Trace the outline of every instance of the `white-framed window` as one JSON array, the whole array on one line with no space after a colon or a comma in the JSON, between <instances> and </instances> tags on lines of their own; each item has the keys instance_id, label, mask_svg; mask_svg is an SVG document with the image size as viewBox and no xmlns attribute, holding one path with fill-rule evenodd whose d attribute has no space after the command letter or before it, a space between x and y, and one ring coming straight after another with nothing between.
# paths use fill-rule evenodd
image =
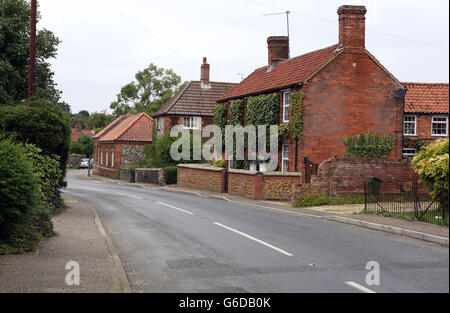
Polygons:
<instances>
[{"instance_id":1,"label":"white-framed window","mask_svg":"<svg viewBox=\"0 0 450 313\"><path fill-rule=\"evenodd\" d=\"M183 123L184 129L198 129L200 125L201 119L200 117L184 117L183 119Z\"/></svg>"},{"instance_id":2,"label":"white-framed window","mask_svg":"<svg viewBox=\"0 0 450 313\"><path fill-rule=\"evenodd\" d=\"M408 157L412 158L417 152L417 149L413 148L403 148L403 155L404 157Z\"/></svg>"},{"instance_id":3,"label":"white-framed window","mask_svg":"<svg viewBox=\"0 0 450 313\"><path fill-rule=\"evenodd\" d=\"M282 172L288 172L289 168L289 144L286 143L282 145Z\"/></svg>"},{"instance_id":4,"label":"white-framed window","mask_svg":"<svg viewBox=\"0 0 450 313\"><path fill-rule=\"evenodd\" d=\"M108 156L108 152L107 150L105 155L106 157L106 166L109 166L109 160Z\"/></svg>"},{"instance_id":5,"label":"white-framed window","mask_svg":"<svg viewBox=\"0 0 450 313\"><path fill-rule=\"evenodd\" d=\"M433 116L432 119L432 128L431 135L434 136L447 136L448 134L448 117L446 116Z\"/></svg>"},{"instance_id":6,"label":"white-framed window","mask_svg":"<svg viewBox=\"0 0 450 313\"><path fill-rule=\"evenodd\" d=\"M416 120L416 116L412 115L405 115L404 118L404 122L403 133L404 135L408 135L415 136L416 134L416 127L417 123Z\"/></svg>"},{"instance_id":7,"label":"white-framed window","mask_svg":"<svg viewBox=\"0 0 450 313\"><path fill-rule=\"evenodd\" d=\"M101 151L100 154L100 164L103 165L103 151Z\"/></svg>"},{"instance_id":8,"label":"white-framed window","mask_svg":"<svg viewBox=\"0 0 450 313\"><path fill-rule=\"evenodd\" d=\"M163 117L159 117L157 123L157 130L164 130L164 119Z\"/></svg>"},{"instance_id":9,"label":"white-framed window","mask_svg":"<svg viewBox=\"0 0 450 313\"><path fill-rule=\"evenodd\" d=\"M289 91L285 91L284 93L283 91L283 123L285 123L289 121L290 109L290 93Z\"/></svg>"},{"instance_id":10,"label":"white-framed window","mask_svg":"<svg viewBox=\"0 0 450 313\"><path fill-rule=\"evenodd\" d=\"M111 167L114 167L114 161L115 163L114 156L115 158L114 154L114 151L111 151Z\"/></svg>"}]
</instances>

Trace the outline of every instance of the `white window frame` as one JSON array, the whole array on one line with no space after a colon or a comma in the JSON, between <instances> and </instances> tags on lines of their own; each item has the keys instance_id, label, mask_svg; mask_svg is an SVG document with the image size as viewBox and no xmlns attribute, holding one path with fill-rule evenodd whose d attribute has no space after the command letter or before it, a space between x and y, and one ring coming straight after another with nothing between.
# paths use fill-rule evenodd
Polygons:
<instances>
[{"instance_id":1,"label":"white window frame","mask_svg":"<svg viewBox=\"0 0 450 313\"><path fill-rule=\"evenodd\" d=\"M431 136L440 137L444 137L448 136L448 120L449 122L448 116L442 115L434 115L433 117L432 115L431 126ZM445 124L446 126L446 133L444 134L433 134L433 124ZM445 118L446 121L445 122L441 121L438 121L434 122L435 117L436 118Z\"/></svg>"},{"instance_id":2,"label":"white window frame","mask_svg":"<svg viewBox=\"0 0 450 313\"><path fill-rule=\"evenodd\" d=\"M114 158L115 156L114 155L114 151L111 151L111 167L114 167L114 160L115 162Z\"/></svg>"},{"instance_id":3,"label":"white window frame","mask_svg":"<svg viewBox=\"0 0 450 313\"><path fill-rule=\"evenodd\" d=\"M282 93L283 101L283 123L285 123L289 122L290 106L290 91L285 91ZM286 120L286 112L288 116Z\"/></svg>"},{"instance_id":4,"label":"white window frame","mask_svg":"<svg viewBox=\"0 0 450 313\"><path fill-rule=\"evenodd\" d=\"M100 165L103 165L103 151L101 151L100 154Z\"/></svg>"},{"instance_id":5,"label":"white window frame","mask_svg":"<svg viewBox=\"0 0 450 313\"><path fill-rule=\"evenodd\" d=\"M412 157L417 153L417 149L415 148L403 148L403 156L406 157ZM405 152L405 150L409 150L409 152Z\"/></svg>"},{"instance_id":6,"label":"white window frame","mask_svg":"<svg viewBox=\"0 0 450 313\"><path fill-rule=\"evenodd\" d=\"M417 136L417 116L415 115L404 115L403 124L403 135L408 136ZM405 120L407 117L412 118L414 118L414 134L409 134L405 133L405 124L408 122L408 123L412 123L412 121L407 121Z\"/></svg>"},{"instance_id":7,"label":"white window frame","mask_svg":"<svg viewBox=\"0 0 450 313\"><path fill-rule=\"evenodd\" d=\"M282 145L281 162L281 166L282 172L288 172L289 170L289 147L290 147L289 143L283 143ZM285 161L287 161L287 167L285 167ZM285 157L285 153L287 150L287 157Z\"/></svg>"},{"instance_id":8,"label":"white window frame","mask_svg":"<svg viewBox=\"0 0 450 313\"><path fill-rule=\"evenodd\" d=\"M106 164L105 164L108 168L109 164L109 154L107 150L105 155L106 159Z\"/></svg>"},{"instance_id":9,"label":"white window frame","mask_svg":"<svg viewBox=\"0 0 450 313\"><path fill-rule=\"evenodd\" d=\"M183 128L186 129L199 129L199 127L201 123L201 118L199 117L195 117L185 116L187 117L183 117ZM186 121L188 121L190 122L186 123ZM189 125L186 125L187 123Z\"/></svg>"}]
</instances>

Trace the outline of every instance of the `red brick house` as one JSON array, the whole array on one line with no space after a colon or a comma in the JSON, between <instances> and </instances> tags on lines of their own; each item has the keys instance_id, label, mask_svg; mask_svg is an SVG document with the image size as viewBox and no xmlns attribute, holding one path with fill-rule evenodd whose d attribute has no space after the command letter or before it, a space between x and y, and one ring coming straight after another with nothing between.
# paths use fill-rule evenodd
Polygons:
<instances>
[{"instance_id":1,"label":"red brick house","mask_svg":"<svg viewBox=\"0 0 450 313\"><path fill-rule=\"evenodd\" d=\"M449 137L449 83L415 83L407 82L403 84L406 89L403 133L405 137L404 142L403 155L406 157L412 157L417 151L419 145L428 143L435 140Z\"/></svg>"},{"instance_id":2,"label":"red brick house","mask_svg":"<svg viewBox=\"0 0 450 313\"><path fill-rule=\"evenodd\" d=\"M170 132L171 128L176 125L183 125L183 128L188 130L195 129L203 129L205 125L213 124L214 108L217 100L237 85L235 83L217 82L210 81L210 67L205 56L201 68L201 81L189 81L183 89L178 94L173 97L154 114L152 116L157 126L157 134L160 135Z\"/></svg>"},{"instance_id":3,"label":"red brick house","mask_svg":"<svg viewBox=\"0 0 450 313\"><path fill-rule=\"evenodd\" d=\"M81 124L76 124L74 128L72 128L71 137L71 142L77 142L80 137L84 135L91 137L93 137L95 133L95 127L93 127L93 130L85 130L81 129Z\"/></svg>"},{"instance_id":4,"label":"red brick house","mask_svg":"<svg viewBox=\"0 0 450 313\"><path fill-rule=\"evenodd\" d=\"M301 171L304 183L308 181L316 165L333 156L342 157L345 146L343 137L370 131L382 134L391 134L396 141L389 159L402 159L402 123L403 119L404 87L376 58L365 49L365 7L345 5L338 8L339 22L339 42L334 45L289 59L289 38L281 37L268 37L268 65L257 69L230 92L217 101L228 104L234 99L243 99L245 107L249 97L264 94L277 93L280 98L280 113L279 124L286 123L290 117L290 93L302 90L304 94L303 106L303 129L301 141L289 139L281 144L279 155L279 171Z\"/></svg>"},{"instance_id":5,"label":"red brick house","mask_svg":"<svg viewBox=\"0 0 450 313\"><path fill-rule=\"evenodd\" d=\"M121 165L132 164L138 159L144 157L143 151L146 144L150 144L152 140L153 119L145 113L135 114L136 115L128 114L119 117L108 125L93 137L94 145L94 174L113 177L118 173Z\"/></svg>"}]
</instances>

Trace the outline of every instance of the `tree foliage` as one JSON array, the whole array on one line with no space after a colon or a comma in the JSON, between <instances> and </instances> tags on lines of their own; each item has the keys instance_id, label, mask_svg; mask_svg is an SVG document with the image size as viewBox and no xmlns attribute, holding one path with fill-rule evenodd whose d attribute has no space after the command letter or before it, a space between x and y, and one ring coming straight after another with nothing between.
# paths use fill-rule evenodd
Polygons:
<instances>
[{"instance_id":1,"label":"tree foliage","mask_svg":"<svg viewBox=\"0 0 450 313\"><path fill-rule=\"evenodd\" d=\"M71 133L69 117L67 113L60 110L59 106L43 100L39 100L28 103L12 106L0 106L0 133L7 137L12 136L17 141L35 144L41 149L43 153L49 156L57 155L59 158L60 168L65 175L69 150Z\"/></svg>"},{"instance_id":2,"label":"tree foliage","mask_svg":"<svg viewBox=\"0 0 450 313\"><path fill-rule=\"evenodd\" d=\"M122 87L120 92L117 96L117 100L111 103L110 107L113 111L115 116L126 114L128 112L138 113L145 112L150 115L154 113L174 95L178 91L182 88L181 83L181 78L170 69L158 68L155 64L151 63L148 68L138 72L135 76L136 81L134 81Z\"/></svg>"},{"instance_id":3,"label":"tree foliage","mask_svg":"<svg viewBox=\"0 0 450 313\"><path fill-rule=\"evenodd\" d=\"M384 159L388 157L392 150L394 145L394 140L390 134L386 134L382 136L378 134L369 132L367 133L362 133L358 135L350 137L344 137L344 142L346 147L343 155L347 158L380 158Z\"/></svg>"},{"instance_id":4,"label":"tree foliage","mask_svg":"<svg viewBox=\"0 0 450 313\"><path fill-rule=\"evenodd\" d=\"M78 141L71 144L70 151L71 154L82 154L89 158L91 158L93 154L93 140L90 136L82 135L78 140Z\"/></svg>"},{"instance_id":5,"label":"tree foliage","mask_svg":"<svg viewBox=\"0 0 450 313\"><path fill-rule=\"evenodd\" d=\"M421 179L427 186L431 192L435 195L439 194L444 189L448 194L449 186L449 139L437 141L425 146L423 146L416 156L415 155L412 161L412 165L417 173L420 175Z\"/></svg>"},{"instance_id":6,"label":"tree foliage","mask_svg":"<svg viewBox=\"0 0 450 313\"><path fill-rule=\"evenodd\" d=\"M28 85L29 53L30 31L29 33L31 8L29 2L24 0L2 0L0 3L0 104L13 104L21 101L27 98ZM48 60L56 57L57 51L57 47L60 41L52 32L46 29L42 29L37 32L37 37L35 93L35 99L45 99L54 103L58 103L61 92L56 88L56 84L53 79L54 74L51 70L50 64ZM38 21L40 16L38 13Z\"/></svg>"}]
</instances>

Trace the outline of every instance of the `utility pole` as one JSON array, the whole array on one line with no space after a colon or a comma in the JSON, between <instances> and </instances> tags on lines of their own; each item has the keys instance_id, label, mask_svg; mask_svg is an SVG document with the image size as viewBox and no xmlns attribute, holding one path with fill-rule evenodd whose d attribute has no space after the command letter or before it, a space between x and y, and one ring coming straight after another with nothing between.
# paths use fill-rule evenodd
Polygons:
<instances>
[{"instance_id":1,"label":"utility pole","mask_svg":"<svg viewBox=\"0 0 450 313\"><path fill-rule=\"evenodd\" d=\"M37 0L31 0L31 10L30 33L30 46L29 69L29 76L28 97L29 101L34 96L35 90L35 77L36 55L36 34L37 12Z\"/></svg>"}]
</instances>

